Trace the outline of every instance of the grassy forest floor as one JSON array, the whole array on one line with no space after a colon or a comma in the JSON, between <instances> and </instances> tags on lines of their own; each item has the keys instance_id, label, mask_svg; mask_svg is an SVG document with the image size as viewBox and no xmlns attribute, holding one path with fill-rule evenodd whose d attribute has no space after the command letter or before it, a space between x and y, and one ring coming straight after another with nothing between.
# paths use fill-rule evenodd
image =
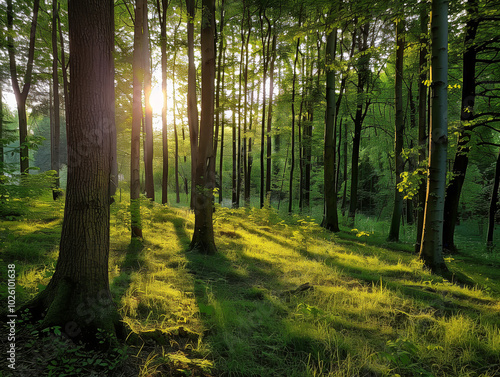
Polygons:
<instances>
[{"instance_id":1,"label":"grassy forest floor","mask_svg":"<svg viewBox=\"0 0 500 377\"><path fill-rule=\"evenodd\" d=\"M109 275L111 291L128 330L127 347L115 347L110 354L86 351L82 346L70 345L57 335L62 329L54 328L42 332L27 322L17 324L17 376L288 376L500 376L500 253L487 253L477 234L477 222L463 223L458 228L457 241L463 252L445 259L449 267L462 281L472 281L476 284L463 285L432 275L422 267L410 243L386 243L382 224L360 218L355 230L344 227L339 235L326 232L307 216L280 217L273 209L258 210L217 208L214 219L219 253L212 257L187 251L194 223L194 215L185 209L143 203L142 214L145 239L143 243L130 244L128 201L124 199L112 205ZM6 281L7 264L15 262L17 274L17 305L27 301L45 287L54 271L63 215L63 204L47 197L18 203L20 216L4 214L0 222L0 276ZM402 229L403 238L411 240L413 229L408 225ZM1 325L0 344L6 347L5 320ZM1 303L7 306L6 293L2 283ZM2 356L0 371L8 369Z\"/></svg>"}]
</instances>

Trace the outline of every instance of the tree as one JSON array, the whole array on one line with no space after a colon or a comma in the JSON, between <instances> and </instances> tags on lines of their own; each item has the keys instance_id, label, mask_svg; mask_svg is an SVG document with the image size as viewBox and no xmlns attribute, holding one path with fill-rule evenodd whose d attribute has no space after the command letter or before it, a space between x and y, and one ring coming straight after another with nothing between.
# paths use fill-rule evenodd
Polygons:
<instances>
[{"instance_id":1,"label":"tree","mask_svg":"<svg viewBox=\"0 0 500 377\"><path fill-rule=\"evenodd\" d=\"M432 43L431 58L431 84L432 98L430 126L429 161L425 210L420 256L426 266L434 272L440 273L448 271L442 255L442 243L444 212L444 205L446 181L446 165L448 136L447 135L447 123L448 49L448 4L446 0L433 0L431 15L431 39Z\"/></svg>"},{"instance_id":2,"label":"tree","mask_svg":"<svg viewBox=\"0 0 500 377\"><path fill-rule=\"evenodd\" d=\"M68 139L68 174L66 203L61 236L59 256L54 274L46 289L27 305L38 318L43 317L43 327L59 326L69 338L80 339L93 346L98 346L96 334L103 330L110 334L121 333L121 324L109 290L108 271L110 204L110 188L112 157L112 135L114 126L114 78L113 57L114 33L113 0L70 0L68 8L69 16L70 60L70 97Z\"/></svg>"},{"instance_id":3,"label":"tree","mask_svg":"<svg viewBox=\"0 0 500 377\"><path fill-rule=\"evenodd\" d=\"M21 89L18 77L18 69L16 61L16 53L13 36L14 32L14 13L12 0L7 0L7 20L8 30L7 45L9 56L11 79L13 89L16 99L19 123L20 157L20 170L21 174L29 174L29 157L28 142L27 138L28 134L28 128L26 108L26 103L32 80L33 63L34 59L36 34L39 6L40 0L34 0L33 5L33 16L32 16L27 63L24 78L23 88Z\"/></svg>"},{"instance_id":4,"label":"tree","mask_svg":"<svg viewBox=\"0 0 500 377\"><path fill-rule=\"evenodd\" d=\"M394 206L388 240L395 242L399 241L399 234L403 205L403 198L398 186L402 181L401 174L403 173L404 163L402 154L403 148L404 117L403 106L403 75L404 43L404 21L399 19L396 23L396 60L395 83L395 108L396 112L395 119L395 177L394 202Z\"/></svg>"},{"instance_id":5,"label":"tree","mask_svg":"<svg viewBox=\"0 0 500 377\"><path fill-rule=\"evenodd\" d=\"M468 0L466 7L468 18L465 28L463 63L462 80L462 103L460 119L461 123L459 134L458 146L453 165L453 174L449 184L446 189L446 195L444 207L443 244L443 248L453 253L457 251L454 241L454 233L458 215L458 209L461 191L463 186L468 165L471 135L474 125L474 111L476 84L476 64L477 54L476 47L474 42L479 24L477 0Z\"/></svg>"},{"instance_id":6,"label":"tree","mask_svg":"<svg viewBox=\"0 0 500 377\"><path fill-rule=\"evenodd\" d=\"M213 211L213 191L215 183L215 160L213 150L214 112L215 74L215 0L202 0L201 47L201 64L202 68L201 87L201 113L199 143L196 139L196 168L194 177L196 190L195 210L195 223L193 237L189 248L204 254L213 254L217 251L215 246L212 217Z\"/></svg>"},{"instance_id":7,"label":"tree","mask_svg":"<svg viewBox=\"0 0 500 377\"><path fill-rule=\"evenodd\" d=\"M335 26L335 30L330 31L327 36L326 57L326 102L324 148L324 194L325 198L324 207L324 214L322 226L327 229L334 232L339 232L337 208L337 189L335 184L336 148L334 124L335 124L336 105L335 94L335 71L332 65L335 59L335 55L337 39L337 30Z\"/></svg>"},{"instance_id":8,"label":"tree","mask_svg":"<svg viewBox=\"0 0 500 377\"><path fill-rule=\"evenodd\" d=\"M143 42L143 16L144 8L146 4L145 0L136 0L134 28L133 74L133 97L131 143L131 161L130 166L131 170L130 185L130 200L131 222L131 238L142 238L142 230L140 214L140 137L142 118L142 92L143 70L143 60L142 56Z\"/></svg>"},{"instance_id":9,"label":"tree","mask_svg":"<svg viewBox=\"0 0 500 377\"><path fill-rule=\"evenodd\" d=\"M196 69L194 59L194 28L195 6L194 0L186 0L186 5L188 17L187 33L188 55L188 83L187 106L187 110L191 148L191 198L190 205L191 209L195 209L196 196L197 192L196 187L196 168L198 145L199 130L198 119L198 113L196 93Z\"/></svg>"},{"instance_id":10,"label":"tree","mask_svg":"<svg viewBox=\"0 0 500 377\"><path fill-rule=\"evenodd\" d=\"M167 35L166 31L167 15L167 11L169 4L169 0L161 0L161 7L160 4L160 0L157 0L156 2L160 25L160 37L161 59L161 69L162 75L161 79L163 99L162 116L162 159L163 163L162 180L162 204L168 203L168 170L169 166L168 161L168 140L167 117ZM178 200L179 198L178 173L177 147L178 149L176 142L176 154L175 158L176 170L176 194ZM177 134L175 129L175 136L177 139Z\"/></svg>"},{"instance_id":11,"label":"tree","mask_svg":"<svg viewBox=\"0 0 500 377\"><path fill-rule=\"evenodd\" d=\"M60 108L59 85L58 62L58 40L57 27L58 23L57 19L58 15L58 0L53 0L52 3L52 49L52 88L54 104L53 107L53 120L51 130L51 170L57 171L57 175L59 175L60 165ZM53 191L53 199L55 200L60 196L61 192L59 190L59 177L57 177L55 183L55 187Z\"/></svg>"}]
</instances>

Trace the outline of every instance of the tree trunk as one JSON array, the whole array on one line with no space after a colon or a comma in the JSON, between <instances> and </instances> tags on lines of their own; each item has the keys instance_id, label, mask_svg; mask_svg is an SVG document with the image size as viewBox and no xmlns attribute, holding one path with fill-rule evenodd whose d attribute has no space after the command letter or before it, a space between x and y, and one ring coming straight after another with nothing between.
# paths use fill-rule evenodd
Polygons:
<instances>
[{"instance_id":1,"label":"tree trunk","mask_svg":"<svg viewBox=\"0 0 500 377\"><path fill-rule=\"evenodd\" d=\"M152 107L150 101L152 83L151 60L150 37L149 33L148 10L147 0L144 1L143 21L143 25L144 77L144 92L145 108L144 129L145 133L144 138L145 176L145 193L146 197L153 201L155 200L155 194L153 174L153 144Z\"/></svg>"},{"instance_id":2,"label":"tree trunk","mask_svg":"<svg viewBox=\"0 0 500 377\"><path fill-rule=\"evenodd\" d=\"M145 5L145 0L136 0L134 31L133 71L133 98L132 119L131 142L131 170L130 193L131 229L131 238L142 238L142 229L140 211L140 138L142 118L142 93L143 71L143 60L142 56L143 46L143 13Z\"/></svg>"},{"instance_id":3,"label":"tree trunk","mask_svg":"<svg viewBox=\"0 0 500 377\"><path fill-rule=\"evenodd\" d=\"M224 10L224 5L225 1L222 0L220 7L220 27L218 35L219 46L218 49L219 53L217 57L217 74L216 83L215 106L215 124L214 147L214 160L217 156L218 138L219 137L220 121L222 111L220 103L220 98L224 88L222 84L222 76L224 69L223 61L222 59L224 55L224 43L225 39L223 31L224 31L224 21L225 15ZM219 171L219 176L222 176L222 171Z\"/></svg>"},{"instance_id":4,"label":"tree trunk","mask_svg":"<svg viewBox=\"0 0 500 377\"><path fill-rule=\"evenodd\" d=\"M495 217L498 207L498 193L500 177L500 151L497 158L495 171L494 182L492 191L488 218L489 222L488 224L487 241L487 245L488 249L492 251L494 246L493 242L493 238L495 226Z\"/></svg>"},{"instance_id":5,"label":"tree trunk","mask_svg":"<svg viewBox=\"0 0 500 377\"><path fill-rule=\"evenodd\" d=\"M457 252L457 248L454 242L454 232L458 216L458 209L462 187L464 182L468 164L468 156L470 148L469 144L473 127L475 94L476 82L476 57L477 53L474 43L475 38L479 24L479 21L477 16L478 8L477 0L468 0L466 8L467 10L468 20L466 24L464 44L465 50L463 57L462 101L461 116L461 126L458 138L458 144L453 166L453 175L446 189L446 195L444 207L443 248L451 252Z\"/></svg>"},{"instance_id":6,"label":"tree trunk","mask_svg":"<svg viewBox=\"0 0 500 377\"><path fill-rule=\"evenodd\" d=\"M396 22L396 58L395 81L395 147L394 151L395 155L395 176L394 199L394 205L391 223L388 238L389 242L399 242L399 233L402 215L403 205L403 198L398 186L402 181L401 174L403 173L404 163L402 154L403 148L404 119L403 104L403 74L404 52L405 45L404 36L405 28L403 19Z\"/></svg>"},{"instance_id":7,"label":"tree trunk","mask_svg":"<svg viewBox=\"0 0 500 377\"><path fill-rule=\"evenodd\" d=\"M291 129L291 146L290 144L291 152L290 165L289 188L289 196L288 211L291 215L293 208L293 181L295 162L295 99L296 89L295 91L297 73L296 75L296 69L298 61L300 48L300 38L297 39L297 41L293 69L292 89L291 112L291 122L292 120ZM301 21L299 17L299 26L300 28Z\"/></svg>"},{"instance_id":8,"label":"tree trunk","mask_svg":"<svg viewBox=\"0 0 500 377\"><path fill-rule=\"evenodd\" d=\"M350 198L349 213L350 225L354 226L356 210L357 210L359 169L359 152L360 148L362 124L365 116L368 105L368 100L364 99L364 91L368 80L369 70L369 55L365 52L368 48L368 39L369 25L367 23L361 27L361 33L358 38L358 48L360 55L358 59L358 68L357 101L356 112L354 122L354 129L353 146L351 170L351 179ZM362 108L366 105L365 109Z\"/></svg>"},{"instance_id":9,"label":"tree trunk","mask_svg":"<svg viewBox=\"0 0 500 377\"><path fill-rule=\"evenodd\" d=\"M195 0L186 0L186 4L188 17L187 28L188 60L188 83L187 106L191 151L191 198L190 205L191 209L195 209L196 196L197 192L196 187L196 172L199 131L198 118L197 98L196 93L196 69L194 59L194 28L195 6Z\"/></svg>"},{"instance_id":10,"label":"tree trunk","mask_svg":"<svg viewBox=\"0 0 500 377\"><path fill-rule=\"evenodd\" d=\"M51 169L57 172L55 186L53 189L53 199L55 200L60 197L61 191L59 190L60 184L59 176L60 164L60 107L59 86L58 63L57 15L58 13L58 4L57 0L52 0L52 28L51 32L52 50L52 81L53 103L53 127L51 127Z\"/></svg>"},{"instance_id":11,"label":"tree trunk","mask_svg":"<svg viewBox=\"0 0 500 377\"><path fill-rule=\"evenodd\" d=\"M331 64L335 61L335 56L337 40L337 30L336 28L327 35L326 58L326 101L324 151L324 214L322 224L323 227L333 232L338 232L339 230L337 207L337 191L335 183L336 157L335 125L336 111L335 88L335 71Z\"/></svg>"},{"instance_id":12,"label":"tree trunk","mask_svg":"<svg viewBox=\"0 0 500 377\"><path fill-rule=\"evenodd\" d=\"M215 161L213 151L214 114L215 72L215 0L202 0L203 9L201 26L201 56L202 72L200 137L196 165L196 181L195 220L194 231L190 249L206 254L213 254L217 251L215 246L212 217L213 211L213 192L215 181Z\"/></svg>"},{"instance_id":13,"label":"tree trunk","mask_svg":"<svg viewBox=\"0 0 500 377\"><path fill-rule=\"evenodd\" d=\"M111 148L114 119L113 27L113 1L91 0L70 0L68 8L71 63L70 104L68 136L68 175L66 203L61 238L59 256L54 275L45 290L26 306L38 317L44 316L42 326L61 326L61 330L74 341L82 340L93 347L102 347L97 341L96 335L103 330L110 335L122 334L118 313L109 291L108 272L110 205ZM92 28L88 27L88 21L92 20Z\"/></svg>"},{"instance_id":14,"label":"tree trunk","mask_svg":"<svg viewBox=\"0 0 500 377\"><path fill-rule=\"evenodd\" d=\"M444 204L446 181L447 135L447 84L448 62L448 0L432 0L431 35L432 43L431 84L432 98L430 132L429 163L424 221L420 257L426 266L434 272L440 273L448 271L442 255L443 228L444 214Z\"/></svg>"},{"instance_id":15,"label":"tree trunk","mask_svg":"<svg viewBox=\"0 0 500 377\"><path fill-rule=\"evenodd\" d=\"M276 56L276 52L277 36L276 31L274 31L272 40L271 49L271 58L269 72L269 80L270 84L269 100L268 113L267 124L266 147L266 182L265 187L266 193L266 197L269 201L270 205L271 195L271 185L272 163L271 157L272 153L271 133L272 129L273 98L274 92L274 72Z\"/></svg>"},{"instance_id":16,"label":"tree trunk","mask_svg":"<svg viewBox=\"0 0 500 377\"><path fill-rule=\"evenodd\" d=\"M168 153L168 139L167 116L167 44L166 23L167 11L169 4L169 0L161 0L161 8L160 5L160 1L157 0L157 8L159 16L160 26L160 38L161 60L161 67L162 77L161 77L163 101L162 114L162 192L162 204L168 204L168 172L169 168ZM176 194L178 198L178 174L176 177ZM175 156L177 164L177 155L176 158Z\"/></svg>"},{"instance_id":17,"label":"tree trunk","mask_svg":"<svg viewBox=\"0 0 500 377\"><path fill-rule=\"evenodd\" d=\"M31 84L35 48L36 32L40 0L34 0L33 5L33 14L30 35L26 70L24 76L24 82L22 90L18 79L17 66L15 54L13 22L14 12L12 4L12 0L7 0L7 23L8 27L7 40L7 46L9 57L9 62L12 85L16 100L18 113L19 125L20 155L20 174L29 174L29 149L27 143L28 129L26 107L26 103Z\"/></svg>"},{"instance_id":18,"label":"tree trunk","mask_svg":"<svg viewBox=\"0 0 500 377\"><path fill-rule=\"evenodd\" d=\"M419 67L419 77L418 94L419 98L418 107L418 156L419 168L423 167L427 157L428 130L427 97L427 86L425 82L427 79L427 46L429 41L427 37L428 29L428 9L426 0L420 3L420 36ZM420 251L424 218L424 211L426 192L426 184L425 177L422 173L418 191L417 224L417 233L415 247L415 253L419 253Z\"/></svg>"}]
</instances>

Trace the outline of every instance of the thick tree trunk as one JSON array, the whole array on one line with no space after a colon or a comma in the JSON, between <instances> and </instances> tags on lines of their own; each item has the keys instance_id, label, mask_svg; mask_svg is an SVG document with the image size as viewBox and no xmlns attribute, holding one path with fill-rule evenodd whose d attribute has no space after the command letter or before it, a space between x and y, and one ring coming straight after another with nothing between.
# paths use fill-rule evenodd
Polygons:
<instances>
[{"instance_id":1,"label":"thick tree trunk","mask_svg":"<svg viewBox=\"0 0 500 377\"><path fill-rule=\"evenodd\" d=\"M427 36L428 30L428 9L426 0L420 3L420 42L419 61L418 110L418 156L419 168L423 167L427 157L428 130L427 97L427 86L425 82L427 79L427 50L428 40ZM417 233L415 247L415 252L419 253L420 251L424 218L424 211L426 192L426 183L423 174L422 175L418 190L417 225Z\"/></svg>"},{"instance_id":2,"label":"thick tree trunk","mask_svg":"<svg viewBox=\"0 0 500 377\"><path fill-rule=\"evenodd\" d=\"M108 273L110 203L111 148L114 120L113 27L113 1L92 0L70 0L68 8L69 16L71 90L68 137L68 178L66 203L61 238L59 257L54 274L46 289L27 305L37 316L44 316L42 326L61 326L61 330L74 340L82 340L94 347L98 347L96 335L101 329L112 335L121 332L121 324L109 290ZM92 27L88 26L92 19Z\"/></svg>"},{"instance_id":3,"label":"thick tree trunk","mask_svg":"<svg viewBox=\"0 0 500 377\"><path fill-rule=\"evenodd\" d=\"M322 223L323 227L333 232L338 232L339 230L337 207L337 191L335 183L336 150L335 133L334 129L336 113L335 86L335 72L331 65L335 59L335 55L337 39L337 29L333 30L327 35L326 58L326 102L324 148L324 194L325 198L324 207L324 215Z\"/></svg>"},{"instance_id":4,"label":"thick tree trunk","mask_svg":"<svg viewBox=\"0 0 500 377\"><path fill-rule=\"evenodd\" d=\"M7 23L8 27L7 42L7 46L9 57L9 65L13 90L15 95L17 106L19 125L20 155L20 174L29 174L29 149L27 144L28 128L26 108L27 97L31 86L37 25L39 6L40 0L34 0L33 5L33 14L31 26L30 37L26 70L24 76L24 82L22 90L21 90L18 78L16 58L15 54L13 22L14 13L12 0L7 0Z\"/></svg>"},{"instance_id":5,"label":"thick tree trunk","mask_svg":"<svg viewBox=\"0 0 500 377\"><path fill-rule=\"evenodd\" d=\"M143 13L145 4L145 0L136 0L134 34L133 71L133 94L131 142L131 168L130 191L131 230L131 238L142 238L142 229L140 211L140 138L142 118L142 93L143 71L143 61L142 57L143 43Z\"/></svg>"},{"instance_id":6,"label":"thick tree trunk","mask_svg":"<svg viewBox=\"0 0 500 377\"><path fill-rule=\"evenodd\" d=\"M399 190L398 186L402 181L401 174L403 173L404 163L402 154L403 148L404 119L403 104L403 71L404 49L404 20L399 20L396 24L396 59L395 82L395 147L394 151L395 155L395 177L394 200L394 205L390 229L388 237L388 241L399 242L399 233L401 221L403 205L403 199L402 194Z\"/></svg>"},{"instance_id":7,"label":"thick tree trunk","mask_svg":"<svg viewBox=\"0 0 500 377\"><path fill-rule=\"evenodd\" d=\"M191 198L190 205L191 209L195 209L196 196L197 192L196 185L196 172L199 132L196 87L196 69L194 59L194 28L195 6L195 0L186 0L186 4L188 17L187 30L188 58L188 83L187 106L188 119L191 151Z\"/></svg>"},{"instance_id":8,"label":"thick tree trunk","mask_svg":"<svg viewBox=\"0 0 500 377\"><path fill-rule=\"evenodd\" d=\"M469 19L466 24L464 44L465 50L463 57L462 102L461 117L461 126L458 138L458 144L453 166L453 175L446 189L446 197L444 207L443 244L443 248L451 252L457 252L457 248L454 242L454 233L458 215L458 209L462 187L464 182L468 164L468 156L470 148L469 144L473 127L472 122L474 118L474 110L476 79L476 57L477 53L474 43L475 38L479 24L479 21L477 16L478 8L477 0L468 0L466 8Z\"/></svg>"},{"instance_id":9,"label":"thick tree trunk","mask_svg":"<svg viewBox=\"0 0 500 377\"><path fill-rule=\"evenodd\" d=\"M432 7L431 30L432 48L431 73L432 81L431 85L432 97L430 132L429 163L425 209L420 256L426 266L434 272L440 273L448 271L442 255L442 245L444 213L444 204L446 181L447 133L447 94L448 52L448 26L447 22L448 12L448 2L444 0L432 0Z\"/></svg>"},{"instance_id":10,"label":"thick tree trunk","mask_svg":"<svg viewBox=\"0 0 500 377\"><path fill-rule=\"evenodd\" d=\"M194 232L190 248L205 254L213 254L217 251L215 246L212 217L213 211L213 191L215 183L215 161L213 151L214 114L215 72L215 0L202 0L203 11L202 15L201 42L201 56L202 72L200 137L196 167L196 181L195 220Z\"/></svg>"}]
</instances>

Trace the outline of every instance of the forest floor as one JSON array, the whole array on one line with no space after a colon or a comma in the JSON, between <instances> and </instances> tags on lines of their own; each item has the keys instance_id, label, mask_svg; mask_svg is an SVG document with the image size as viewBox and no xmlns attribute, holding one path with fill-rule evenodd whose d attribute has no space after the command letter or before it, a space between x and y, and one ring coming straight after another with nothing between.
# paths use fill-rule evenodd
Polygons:
<instances>
[{"instance_id":1,"label":"forest floor","mask_svg":"<svg viewBox=\"0 0 500 377\"><path fill-rule=\"evenodd\" d=\"M431 274L421 264L409 243L386 243L379 224L361 218L355 229L343 227L339 235L325 231L309 216L282 217L273 209L230 209L218 207L214 215L218 255L206 256L187 251L194 223L193 213L183 208L165 207L144 202L142 206L144 241L131 244L127 200L112 205L109 275L111 290L128 332L126 347L116 347L108 354L86 351L82 346L68 344L59 339L60 329L49 329L42 334L30 324L18 322L16 376L288 376L500 376L500 253L487 253L473 234L474 223L460 225L456 242L463 248L460 254L446 257L447 265L457 278L450 281ZM49 197L22 203L26 210L0 218L0 276L6 281L7 264L15 263L17 275L17 305L26 302L46 286L55 268L63 213L63 203L50 201ZM0 345L6 346L5 323L1 324ZM3 356L0 365L0 376L9 376ZM2 305L8 305L3 283L0 298ZM411 235L410 225L402 230Z\"/></svg>"}]
</instances>

